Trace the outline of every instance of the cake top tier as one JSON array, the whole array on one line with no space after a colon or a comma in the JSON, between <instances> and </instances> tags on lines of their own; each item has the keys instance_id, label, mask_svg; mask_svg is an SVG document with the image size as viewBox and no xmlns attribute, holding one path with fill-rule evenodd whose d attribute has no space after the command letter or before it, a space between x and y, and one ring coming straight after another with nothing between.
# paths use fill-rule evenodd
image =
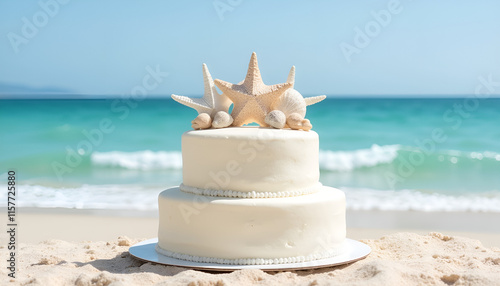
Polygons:
<instances>
[{"instance_id":1,"label":"cake top tier","mask_svg":"<svg viewBox=\"0 0 500 286\"><path fill-rule=\"evenodd\" d=\"M274 197L285 197L308 194L318 190L319 182L319 138L317 133L313 131L307 132L248 126L191 131L185 132L182 136L183 182L181 190L193 193L212 196L269 198Z\"/></svg>"},{"instance_id":2,"label":"cake top tier","mask_svg":"<svg viewBox=\"0 0 500 286\"><path fill-rule=\"evenodd\" d=\"M256 123L263 127L271 127L279 129L286 128L309 131L312 127L309 120L305 119L306 107L325 99L326 95L305 98L294 88L295 76L295 66L291 68L286 82L269 86L264 84L258 65L256 53L252 53L246 76L244 80L237 84L233 84L219 79L213 80L206 65L203 63L203 71L205 91L203 98L192 98L172 94L172 98L180 103L196 110L199 114L192 122L193 129L222 128L232 126L236 127L251 123ZM223 94L219 94L215 86L221 90ZM232 104L233 108L229 115L229 110Z\"/></svg>"}]
</instances>

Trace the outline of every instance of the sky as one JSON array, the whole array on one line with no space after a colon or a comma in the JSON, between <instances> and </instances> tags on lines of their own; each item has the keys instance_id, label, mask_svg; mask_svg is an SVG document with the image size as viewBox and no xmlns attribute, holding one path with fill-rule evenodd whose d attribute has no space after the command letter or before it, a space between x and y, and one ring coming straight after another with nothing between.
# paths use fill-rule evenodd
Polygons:
<instances>
[{"instance_id":1,"label":"sky","mask_svg":"<svg viewBox=\"0 0 500 286\"><path fill-rule=\"evenodd\" d=\"M127 95L141 89L151 96L167 96L173 93L183 95L203 95L202 63L206 63L213 77L238 84L245 77L251 53L256 51L264 82L269 85L284 82L292 65L296 66L296 89L304 95L326 94L333 96L365 95L372 96L449 96L473 94L482 77L498 83L491 92L500 96L500 1L493 0L473 1L448 0L432 1L415 0L351 1L252 1L245 0L159 1L94 0L82 1L67 0L11 1L1 0L0 8L0 93L23 90L31 92L58 92L99 96Z\"/></svg>"}]
</instances>

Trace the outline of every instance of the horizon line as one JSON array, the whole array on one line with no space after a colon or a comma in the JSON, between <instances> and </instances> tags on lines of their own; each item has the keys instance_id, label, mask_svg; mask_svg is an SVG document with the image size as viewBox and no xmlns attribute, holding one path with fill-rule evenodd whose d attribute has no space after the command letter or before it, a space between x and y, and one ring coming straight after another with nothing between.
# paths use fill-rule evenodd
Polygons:
<instances>
[{"instance_id":1,"label":"horizon line","mask_svg":"<svg viewBox=\"0 0 500 286\"><path fill-rule=\"evenodd\" d=\"M8 95L0 93L0 100L54 100L58 99L71 100L100 100L122 98L129 98L132 96L127 96L115 94L102 95L92 94L85 94L63 93L58 94L50 93L24 94L26 93L10 94ZM475 95L473 94L326 94L327 98L348 99L354 98L359 99L417 99L421 98L430 99L441 99L466 98ZM167 99L171 100L171 96L163 94L152 94L145 97L144 100L151 99ZM487 98L500 98L500 94L492 94ZM200 97L204 96L200 94L194 95L186 95L190 97ZM305 95L305 97L312 96L317 96L315 95ZM53 96L44 96L49 94Z\"/></svg>"}]
</instances>

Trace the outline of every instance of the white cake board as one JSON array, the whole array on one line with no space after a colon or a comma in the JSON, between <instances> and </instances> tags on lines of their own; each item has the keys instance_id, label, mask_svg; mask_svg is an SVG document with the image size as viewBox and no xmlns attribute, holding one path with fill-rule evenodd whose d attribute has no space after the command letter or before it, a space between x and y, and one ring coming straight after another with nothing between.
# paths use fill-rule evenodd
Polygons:
<instances>
[{"instance_id":1,"label":"white cake board","mask_svg":"<svg viewBox=\"0 0 500 286\"><path fill-rule=\"evenodd\" d=\"M346 239L345 248L345 253L331 258L299 263L276 264L266 265L231 265L212 263L204 263L188 261L173 258L157 253L155 249L158 239L154 238L136 244L130 247L129 252L133 257L142 260L166 265L183 267L200 270L217 271L231 271L243 269L260 269L266 271L299 270L311 269L335 266L351 263L363 259L371 252L371 248L367 245L358 241L350 239Z\"/></svg>"}]
</instances>

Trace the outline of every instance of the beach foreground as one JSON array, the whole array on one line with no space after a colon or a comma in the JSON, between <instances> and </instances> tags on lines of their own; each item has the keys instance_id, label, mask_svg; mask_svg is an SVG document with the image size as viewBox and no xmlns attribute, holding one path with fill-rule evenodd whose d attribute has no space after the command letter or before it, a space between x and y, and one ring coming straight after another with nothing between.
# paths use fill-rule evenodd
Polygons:
<instances>
[{"instance_id":1,"label":"beach foreground","mask_svg":"<svg viewBox=\"0 0 500 286\"><path fill-rule=\"evenodd\" d=\"M132 217L100 214L83 212L62 214L58 211L46 213L20 213L19 220L18 246L16 279L9 278L6 266L0 269L1 281L12 281L5 285L209 285L325 285L329 284L342 285L500 285L500 233L463 232L451 231L444 234L417 229L405 233L400 229L378 229L348 228L348 238L361 240L372 248L372 253L365 259L348 265L312 270L281 272L265 272L258 270L246 270L229 273L210 273L144 262L131 257L127 250L134 244L156 236L157 219L152 217ZM0 245L0 257L8 257L7 248Z\"/></svg>"},{"instance_id":2,"label":"beach foreground","mask_svg":"<svg viewBox=\"0 0 500 286\"><path fill-rule=\"evenodd\" d=\"M142 240L122 237L106 242L81 242L77 243L58 240L49 240L36 244L20 243L17 278L5 285L193 285L324 285L328 284L345 285L500 285L500 248L486 248L477 240L434 233L423 235L412 233L396 233L376 239L362 240L372 248L372 253L366 258L352 264L315 270L282 272L264 272L260 270L245 270L219 274L191 270L183 268L148 263L132 258L128 252L129 247ZM8 279L6 268L0 270L3 279ZM2 257L6 256L6 248L1 248Z\"/></svg>"}]
</instances>

